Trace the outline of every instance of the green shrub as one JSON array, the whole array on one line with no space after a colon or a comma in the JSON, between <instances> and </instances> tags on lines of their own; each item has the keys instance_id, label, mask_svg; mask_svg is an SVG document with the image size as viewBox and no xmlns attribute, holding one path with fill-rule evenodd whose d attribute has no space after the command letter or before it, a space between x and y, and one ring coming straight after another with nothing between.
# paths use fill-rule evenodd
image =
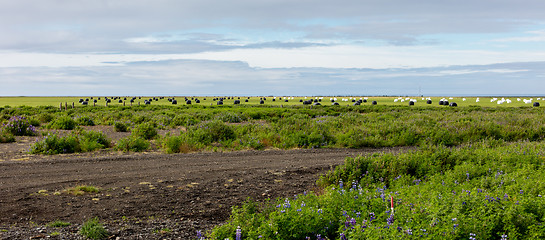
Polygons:
<instances>
[{"instance_id":1,"label":"green shrub","mask_svg":"<svg viewBox=\"0 0 545 240\"><path fill-rule=\"evenodd\" d=\"M117 132L128 132L129 125L127 123L121 122L115 122L114 125L114 130Z\"/></svg>"},{"instance_id":2,"label":"green shrub","mask_svg":"<svg viewBox=\"0 0 545 240\"><path fill-rule=\"evenodd\" d=\"M107 238L110 235L107 231L99 221L97 217L94 218L89 220L83 223L83 225L82 225L79 233L83 236L87 237L88 238L98 240Z\"/></svg>"},{"instance_id":3,"label":"green shrub","mask_svg":"<svg viewBox=\"0 0 545 240\"><path fill-rule=\"evenodd\" d=\"M186 134L188 135L191 141L199 143L206 145L216 142L235 139L235 133L232 127L228 125L221 121L215 121L205 122L189 128Z\"/></svg>"},{"instance_id":4,"label":"green shrub","mask_svg":"<svg viewBox=\"0 0 545 240\"><path fill-rule=\"evenodd\" d=\"M73 153L81 151L80 145L77 136L73 135L74 134L63 137L60 137L56 134L52 134L48 133L45 137L31 146L30 153L35 154L58 154Z\"/></svg>"},{"instance_id":5,"label":"green shrub","mask_svg":"<svg viewBox=\"0 0 545 240\"><path fill-rule=\"evenodd\" d=\"M39 121L43 123L47 123L51 122L54 118L54 115L49 113L41 113L43 114L39 114L37 118L38 118Z\"/></svg>"},{"instance_id":6,"label":"green shrub","mask_svg":"<svg viewBox=\"0 0 545 240\"><path fill-rule=\"evenodd\" d=\"M80 132L76 133L79 137L80 148L82 152L88 152L96 150L110 147L111 143L111 142L102 132L90 131L78 131Z\"/></svg>"},{"instance_id":7,"label":"green shrub","mask_svg":"<svg viewBox=\"0 0 545 240\"><path fill-rule=\"evenodd\" d=\"M148 123L143 123L136 126L132 131L132 135L143 138L143 139L147 139L147 140L155 138L158 134L156 127L154 124L147 122Z\"/></svg>"},{"instance_id":8,"label":"green shrub","mask_svg":"<svg viewBox=\"0 0 545 240\"><path fill-rule=\"evenodd\" d=\"M87 152L110 147L111 143L102 132L86 131L80 130L63 137L60 137L56 134L49 133L42 139L31 146L30 153L35 154L60 154L82 152Z\"/></svg>"},{"instance_id":9,"label":"green shrub","mask_svg":"<svg viewBox=\"0 0 545 240\"><path fill-rule=\"evenodd\" d=\"M35 128L26 117L20 116L14 116L9 119L7 123L3 125L3 130L15 136L33 136L37 135L37 131Z\"/></svg>"},{"instance_id":10,"label":"green shrub","mask_svg":"<svg viewBox=\"0 0 545 240\"><path fill-rule=\"evenodd\" d=\"M121 139L116 143L115 148L117 150L127 152L139 152L147 150L150 146L150 142L142 137L132 135Z\"/></svg>"},{"instance_id":11,"label":"green shrub","mask_svg":"<svg viewBox=\"0 0 545 240\"><path fill-rule=\"evenodd\" d=\"M12 134L8 132L3 129L0 129L0 143L6 143L15 142L15 138Z\"/></svg>"},{"instance_id":12,"label":"green shrub","mask_svg":"<svg viewBox=\"0 0 545 240\"><path fill-rule=\"evenodd\" d=\"M57 118L48 124L48 128L56 129L69 130L73 130L77 125L76 121L70 117L68 116L62 116Z\"/></svg>"},{"instance_id":13,"label":"green shrub","mask_svg":"<svg viewBox=\"0 0 545 240\"><path fill-rule=\"evenodd\" d=\"M82 117L77 117L75 120L78 125L85 126L95 126L95 124L92 118L88 116L80 116Z\"/></svg>"}]
</instances>

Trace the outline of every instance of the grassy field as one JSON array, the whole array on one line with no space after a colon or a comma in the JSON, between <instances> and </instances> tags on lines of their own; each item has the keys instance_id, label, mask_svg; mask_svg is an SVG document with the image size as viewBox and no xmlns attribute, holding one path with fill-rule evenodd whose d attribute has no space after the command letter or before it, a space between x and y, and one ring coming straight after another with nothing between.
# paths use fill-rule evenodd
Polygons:
<instances>
[{"instance_id":1,"label":"grassy field","mask_svg":"<svg viewBox=\"0 0 545 240\"><path fill-rule=\"evenodd\" d=\"M371 105L371 101L377 101L377 105L384 105L399 106L408 105L411 99L416 100L415 106L432 106L441 107L438 102L442 99L447 99L450 103L455 102L460 107L472 105L486 107L513 107L532 106L532 102L539 102L542 106L545 102L545 98L538 97L482 97L478 98L474 97L370 97L361 96L355 97L329 97L267 97L264 104L269 105L282 105L286 106L293 105L303 105L299 100L319 99L322 105L332 105L331 98L336 99L340 106L352 105L352 100L366 99L368 102L362 105ZM105 97L97 97L83 96L81 97L0 97L0 106L29 106L33 107L40 106L54 106L58 107L61 104L71 106L82 106L79 102L80 99L89 99L89 106L93 106L93 100L97 100L96 106L106 106ZM173 105L167 98L174 98L178 101L177 105L186 105L184 97L165 97L161 99L155 96L156 100L151 101L151 105ZM131 106L130 99L133 97L121 97L114 100L113 97L108 97L113 100L107 105L112 106ZM192 97L201 100L199 104L192 100L192 105L217 105L216 97ZM260 104L260 100L264 97L240 97L241 105L242 104ZM135 99L133 105L144 104L145 99L152 99L155 97L141 97ZM233 105L234 100L239 98L238 96L228 100L225 96L224 105ZM430 105L425 103L428 98L434 102ZM498 104L498 100L501 102L502 98L506 99L502 104ZM525 103L524 100L531 100L530 103ZM246 98L249 102L245 102ZM118 100L122 100L121 104ZM507 100L511 100L510 104Z\"/></svg>"}]
</instances>

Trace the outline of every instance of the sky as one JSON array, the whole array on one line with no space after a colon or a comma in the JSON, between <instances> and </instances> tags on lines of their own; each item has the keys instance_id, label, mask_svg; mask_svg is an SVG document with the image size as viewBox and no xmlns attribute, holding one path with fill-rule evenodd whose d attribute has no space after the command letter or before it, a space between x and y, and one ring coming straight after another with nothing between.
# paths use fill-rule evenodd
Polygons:
<instances>
[{"instance_id":1,"label":"sky","mask_svg":"<svg viewBox=\"0 0 545 240\"><path fill-rule=\"evenodd\" d=\"M280 96L356 95L427 96L545 96L545 1L541 0L339 0L75 0L0 0L0 96L231 96L235 95L248 96L275 95Z\"/></svg>"}]
</instances>

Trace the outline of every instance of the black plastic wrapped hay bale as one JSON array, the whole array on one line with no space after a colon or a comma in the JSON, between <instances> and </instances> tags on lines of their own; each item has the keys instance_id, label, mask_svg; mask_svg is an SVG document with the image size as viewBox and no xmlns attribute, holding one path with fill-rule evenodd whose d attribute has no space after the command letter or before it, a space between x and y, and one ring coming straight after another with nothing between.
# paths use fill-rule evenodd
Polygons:
<instances>
[{"instance_id":1,"label":"black plastic wrapped hay bale","mask_svg":"<svg viewBox=\"0 0 545 240\"><path fill-rule=\"evenodd\" d=\"M195 103L200 103L200 101L201 100L197 99L196 98Z\"/></svg>"},{"instance_id":2,"label":"black plastic wrapped hay bale","mask_svg":"<svg viewBox=\"0 0 545 240\"><path fill-rule=\"evenodd\" d=\"M362 104L358 101L357 101L353 103L353 106L361 105Z\"/></svg>"},{"instance_id":3,"label":"black plastic wrapped hay bale","mask_svg":"<svg viewBox=\"0 0 545 240\"><path fill-rule=\"evenodd\" d=\"M451 102L449 106L452 107L457 107L458 106L457 103L453 102L452 103Z\"/></svg>"},{"instance_id":4,"label":"black plastic wrapped hay bale","mask_svg":"<svg viewBox=\"0 0 545 240\"><path fill-rule=\"evenodd\" d=\"M240 100L234 100L234 104L237 105L235 104L240 104Z\"/></svg>"},{"instance_id":5,"label":"black plastic wrapped hay bale","mask_svg":"<svg viewBox=\"0 0 545 240\"><path fill-rule=\"evenodd\" d=\"M332 105L337 106L340 104L336 102L333 102Z\"/></svg>"},{"instance_id":6,"label":"black plastic wrapped hay bale","mask_svg":"<svg viewBox=\"0 0 545 240\"><path fill-rule=\"evenodd\" d=\"M264 100L260 100L260 104L264 104L265 103Z\"/></svg>"},{"instance_id":7,"label":"black plastic wrapped hay bale","mask_svg":"<svg viewBox=\"0 0 545 240\"><path fill-rule=\"evenodd\" d=\"M217 105L223 105L223 101L219 101L218 100Z\"/></svg>"},{"instance_id":8,"label":"black plastic wrapped hay bale","mask_svg":"<svg viewBox=\"0 0 545 240\"><path fill-rule=\"evenodd\" d=\"M415 103L413 101L409 101L409 106L414 106Z\"/></svg>"},{"instance_id":9,"label":"black plastic wrapped hay bale","mask_svg":"<svg viewBox=\"0 0 545 240\"><path fill-rule=\"evenodd\" d=\"M363 103L367 103L367 100L365 99L364 98Z\"/></svg>"},{"instance_id":10,"label":"black plastic wrapped hay bale","mask_svg":"<svg viewBox=\"0 0 545 240\"><path fill-rule=\"evenodd\" d=\"M540 103L538 102L534 102L533 105L533 107L540 107Z\"/></svg>"},{"instance_id":11,"label":"black plastic wrapped hay bale","mask_svg":"<svg viewBox=\"0 0 545 240\"><path fill-rule=\"evenodd\" d=\"M444 101L443 104L445 106L450 106L449 102L448 101Z\"/></svg>"},{"instance_id":12,"label":"black plastic wrapped hay bale","mask_svg":"<svg viewBox=\"0 0 545 240\"><path fill-rule=\"evenodd\" d=\"M439 101L439 105L444 105L444 101Z\"/></svg>"},{"instance_id":13,"label":"black plastic wrapped hay bale","mask_svg":"<svg viewBox=\"0 0 545 240\"><path fill-rule=\"evenodd\" d=\"M249 100L247 99L245 99L244 102L249 102Z\"/></svg>"},{"instance_id":14,"label":"black plastic wrapped hay bale","mask_svg":"<svg viewBox=\"0 0 545 240\"><path fill-rule=\"evenodd\" d=\"M173 104L177 104L177 100L171 100L172 105Z\"/></svg>"},{"instance_id":15,"label":"black plastic wrapped hay bale","mask_svg":"<svg viewBox=\"0 0 545 240\"><path fill-rule=\"evenodd\" d=\"M432 100L427 100L426 103L428 104L432 104Z\"/></svg>"},{"instance_id":16,"label":"black plastic wrapped hay bale","mask_svg":"<svg viewBox=\"0 0 545 240\"><path fill-rule=\"evenodd\" d=\"M316 101L313 105L318 106L322 104L318 102L317 103Z\"/></svg>"},{"instance_id":17,"label":"black plastic wrapped hay bale","mask_svg":"<svg viewBox=\"0 0 545 240\"><path fill-rule=\"evenodd\" d=\"M377 105L377 101L372 101L372 105Z\"/></svg>"}]
</instances>

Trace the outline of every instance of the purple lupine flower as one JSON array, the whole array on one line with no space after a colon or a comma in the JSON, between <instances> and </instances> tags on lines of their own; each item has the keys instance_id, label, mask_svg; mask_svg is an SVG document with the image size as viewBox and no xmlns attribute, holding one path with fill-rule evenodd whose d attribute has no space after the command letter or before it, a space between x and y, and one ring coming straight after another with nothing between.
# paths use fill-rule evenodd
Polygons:
<instances>
[{"instance_id":1,"label":"purple lupine flower","mask_svg":"<svg viewBox=\"0 0 545 240\"><path fill-rule=\"evenodd\" d=\"M242 238L242 232L239 225L238 227L237 225L236 234L236 240L241 240Z\"/></svg>"},{"instance_id":2,"label":"purple lupine flower","mask_svg":"<svg viewBox=\"0 0 545 240\"><path fill-rule=\"evenodd\" d=\"M343 240L347 240L347 239L344 233L340 233L340 239Z\"/></svg>"},{"instance_id":3,"label":"purple lupine flower","mask_svg":"<svg viewBox=\"0 0 545 240\"><path fill-rule=\"evenodd\" d=\"M505 234L504 234L502 235L501 236L501 240L507 240L508 238L509 237Z\"/></svg>"},{"instance_id":4,"label":"purple lupine flower","mask_svg":"<svg viewBox=\"0 0 545 240\"><path fill-rule=\"evenodd\" d=\"M203 239L202 232L199 230L197 230L197 239L199 240Z\"/></svg>"},{"instance_id":5,"label":"purple lupine flower","mask_svg":"<svg viewBox=\"0 0 545 240\"><path fill-rule=\"evenodd\" d=\"M475 240L476 238L475 239L476 234L472 233L468 234L470 235L469 239L471 240Z\"/></svg>"}]
</instances>

